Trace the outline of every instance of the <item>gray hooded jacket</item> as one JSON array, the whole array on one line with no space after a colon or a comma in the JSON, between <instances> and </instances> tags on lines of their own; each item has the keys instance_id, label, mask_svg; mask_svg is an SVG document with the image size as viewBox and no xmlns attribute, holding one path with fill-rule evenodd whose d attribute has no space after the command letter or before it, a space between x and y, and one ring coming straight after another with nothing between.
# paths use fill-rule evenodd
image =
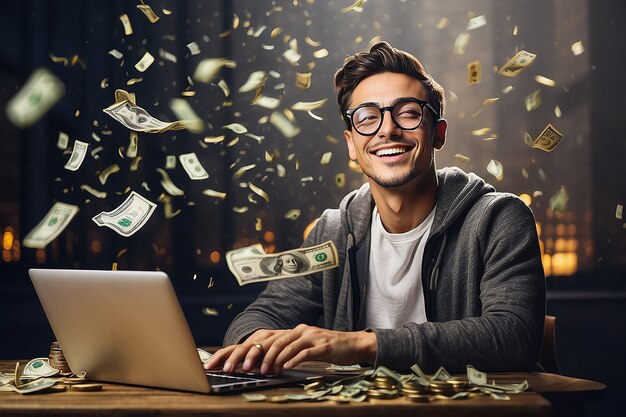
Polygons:
<instances>
[{"instance_id":1,"label":"gray hooded jacket","mask_svg":"<svg viewBox=\"0 0 626 417\"><path fill-rule=\"evenodd\" d=\"M483 371L529 371L536 365L542 341L545 310L545 283L534 218L530 209L516 195L497 192L476 175L468 174L457 168L445 168L437 171L439 182L435 217L425 248L422 269L423 288L428 322L422 324L410 323L394 329L371 329L377 336L377 356L374 366L382 365L401 370L417 363L426 371L433 371L441 365L451 372L464 372L468 363ZM326 210L303 244L309 246L331 240L336 244L340 267L304 277L272 281L253 303L234 319L225 335L225 345L239 343L257 329L287 329L303 323L341 331L363 330L362 318L367 278L370 240L369 235L373 204L369 184L345 196L338 209Z\"/></svg>"}]
</instances>

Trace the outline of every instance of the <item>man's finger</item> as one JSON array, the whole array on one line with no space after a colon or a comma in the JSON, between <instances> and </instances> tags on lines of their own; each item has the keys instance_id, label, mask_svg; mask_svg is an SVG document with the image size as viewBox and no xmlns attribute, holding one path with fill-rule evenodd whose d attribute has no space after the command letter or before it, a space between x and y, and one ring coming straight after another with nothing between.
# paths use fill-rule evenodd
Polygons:
<instances>
[{"instance_id":1,"label":"man's finger","mask_svg":"<svg viewBox=\"0 0 626 417\"><path fill-rule=\"evenodd\" d=\"M252 344L247 353L242 367L245 372L248 372L252 370L263 356L265 355L265 351L261 342L253 341L250 343Z\"/></svg>"},{"instance_id":2,"label":"man's finger","mask_svg":"<svg viewBox=\"0 0 626 417\"><path fill-rule=\"evenodd\" d=\"M219 368L230 355L234 349L235 346L227 346L215 352L209 362L205 363L204 366L205 369L214 369Z\"/></svg>"},{"instance_id":3,"label":"man's finger","mask_svg":"<svg viewBox=\"0 0 626 417\"><path fill-rule=\"evenodd\" d=\"M285 363L292 360L301 352L310 348L314 346L314 344L302 337L299 337L291 343L285 346L275 359L274 364L274 369L281 369Z\"/></svg>"},{"instance_id":4,"label":"man's finger","mask_svg":"<svg viewBox=\"0 0 626 417\"><path fill-rule=\"evenodd\" d=\"M305 361L312 360L319 360L319 359L323 353L323 349L320 347L314 347L316 346L304 349L298 351L296 355L286 361L281 365L285 369L292 369L299 364Z\"/></svg>"},{"instance_id":5,"label":"man's finger","mask_svg":"<svg viewBox=\"0 0 626 417\"><path fill-rule=\"evenodd\" d=\"M281 352L301 335L298 331L291 330L282 334L274 339L264 356L261 367L261 374L275 374L280 372L280 369L276 369L275 362L276 359Z\"/></svg>"}]
</instances>

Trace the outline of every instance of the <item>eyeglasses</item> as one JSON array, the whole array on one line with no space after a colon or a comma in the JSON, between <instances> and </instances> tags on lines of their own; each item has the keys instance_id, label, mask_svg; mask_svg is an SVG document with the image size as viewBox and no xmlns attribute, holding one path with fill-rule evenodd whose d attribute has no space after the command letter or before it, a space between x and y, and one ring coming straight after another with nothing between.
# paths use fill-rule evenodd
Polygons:
<instances>
[{"instance_id":1,"label":"eyeglasses","mask_svg":"<svg viewBox=\"0 0 626 417\"><path fill-rule=\"evenodd\" d=\"M378 132L382 125L384 113L389 110L392 120L396 126L404 130L415 130L420 126L423 120L423 115L425 107L432 111L435 116L435 120L439 120L439 114L429 102L415 98L402 98L392 106L381 107L374 103L364 103L352 109L346 111L352 126L360 135L367 136L373 136Z\"/></svg>"}]
</instances>

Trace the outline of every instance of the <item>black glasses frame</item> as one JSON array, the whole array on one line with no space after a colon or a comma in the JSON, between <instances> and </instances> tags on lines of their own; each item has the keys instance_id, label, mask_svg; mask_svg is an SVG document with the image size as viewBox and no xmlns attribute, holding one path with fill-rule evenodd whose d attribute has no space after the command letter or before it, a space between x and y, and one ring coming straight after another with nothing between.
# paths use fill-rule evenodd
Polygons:
<instances>
[{"instance_id":1,"label":"black glasses frame","mask_svg":"<svg viewBox=\"0 0 626 417\"><path fill-rule=\"evenodd\" d=\"M372 136L376 135L382 126L385 111L389 111L394 125L403 130L415 130L420 127L425 117L421 117L419 124L413 128L405 128L399 125L394 117L393 110L396 106L412 102L419 104L421 108L422 113L424 112L424 108L428 108L432 112L435 117L435 123L441 119L438 113L431 104L427 101L415 98L408 98L396 102L394 105L390 106L381 107L374 103L364 103L354 108L346 110L345 114L350 122L350 125L354 128L356 132L363 136ZM365 107L372 107L377 108L380 112L381 116L378 127L374 131L373 133L368 134L364 134L360 132L353 121L354 112Z\"/></svg>"}]
</instances>

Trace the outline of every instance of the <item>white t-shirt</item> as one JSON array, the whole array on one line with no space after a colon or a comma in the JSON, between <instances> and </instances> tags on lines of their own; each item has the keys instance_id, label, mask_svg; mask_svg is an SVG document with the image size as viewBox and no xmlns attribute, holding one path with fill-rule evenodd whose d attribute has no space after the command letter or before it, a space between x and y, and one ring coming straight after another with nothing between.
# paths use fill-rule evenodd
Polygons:
<instances>
[{"instance_id":1,"label":"white t-shirt","mask_svg":"<svg viewBox=\"0 0 626 417\"><path fill-rule=\"evenodd\" d=\"M423 222L415 228L405 233L390 233L385 230L376 207L374 207L371 228L371 240L368 275L365 299L365 326L369 328L396 328L410 322L423 323L427 321L425 312L424 295L422 287L422 263L425 245L434 219L435 207Z\"/></svg>"}]
</instances>

